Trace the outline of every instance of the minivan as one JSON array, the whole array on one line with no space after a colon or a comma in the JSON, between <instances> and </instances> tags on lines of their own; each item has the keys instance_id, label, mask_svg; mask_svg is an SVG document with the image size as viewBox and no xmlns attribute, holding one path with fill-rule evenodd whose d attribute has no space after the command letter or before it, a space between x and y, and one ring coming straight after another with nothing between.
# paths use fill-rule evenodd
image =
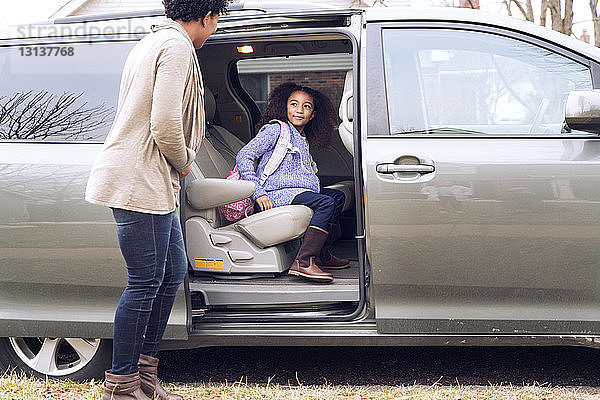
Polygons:
<instances>
[{"instance_id":1,"label":"minivan","mask_svg":"<svg viewBox=\"0 0 600 400\"><path fill-rule=\"evenodd\" d=\"M212 346L599 345L600 337L600 104L594 89L600 88L600 51L590 45L533 24L471 10L443 8L300 9L292 5L266 10L238 3L220 20L218 30L197 53L206 86L207 135L191 172L182 186L180 212L190 269L177 297L161 347L165 350ZM16 367L40 376L86 379L100 376L110 363L113 314L127 278L110 209L84 202L85 185L92 165L111 124L116 109L121 72L129 50L163 17L163 10L59 18L45 23L0 28L0 368ZM217 207L232 201L225 178L234 165L236 152L252 138L270 89L288 80L324 91L339 109L339 133L328 149L313 152L322 185L335 187L346 193L341 236L333 252L351 260L351 268L336 272L333 284L311 283L286 275L311 215L298 206L275 208L228 224Z\"/></svg>"}]
</instances>

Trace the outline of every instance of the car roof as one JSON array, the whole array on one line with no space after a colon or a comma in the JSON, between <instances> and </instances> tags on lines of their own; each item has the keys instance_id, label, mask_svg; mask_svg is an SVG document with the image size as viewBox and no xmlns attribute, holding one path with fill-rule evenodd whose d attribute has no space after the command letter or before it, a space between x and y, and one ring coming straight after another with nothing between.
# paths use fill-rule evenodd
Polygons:
<instances>
[{"instance_id":1,"label":"car roof","mask_svg":"<svg viewBox=\"0 0 600 400\"><path fill-rule=\"evenodd\" d=\"M335 9L323 4L317 6L313 3L304 3L284 2L272 4L267 8L255 2L248 1L233 4L230 8L230 14L222 18L220 26L245 26L256 23L260 20L271 23L284 23L293 21L317 19L321 17L328 17L364 13L367 22L417 21L426 22L455 22L502 28L521 32L555 44L600 61L600 50L594 46L550 29L526 21L470 9L446 7L429 8L377 7L362 9ZM0 39L13 38L56 36L61 34L51 35L55 31L60 32L59 26L71 25L76 32L78 27L85 25L88 32L91 25L103 31L112 27L115 31L125 26L131 29L131 21L136 20L136 26L147 31L150 25L164 17L164 11L159 9L69 17L33 24L0 28ZM47 34L28 35L32 26L47 28L32 30Z\"/></svg>"},{"instance_id":2,"label":"car roof","mask_svg":"<svg viewBox=\"0 0 600 400\"><path fill-rule=\"evenodd\" d=\"M0 40L26 38L72 36L60 34L65 31L82 32L104 32L108 29L113 32L128 33L147 33L151 25L165 18L163 9L155 9L151 10L140 10L110 13L82 15L65 17L33 23L4 27L0 26ZM221 18L218 27L243 26L260 22L267 24L283 24L304 21L308 22L313 19L327 18L362 13L361 9L341 9L322 4L308 3L291 3L287 2L273 3L266 8L259 3L251 2L235 3L229 7L229 13Z\"/></svg>"},{"instance_id":3,"label":"car roof","mask_svg":"<svg viewBox=\"0 0 600 400\"><path fill-rule=\"evenodd\" d=\"M503 16L482 11L462 8L443 7L431 8L396 8L393 12L390 8L380 7L365 9L365 18L367 22L417 21L424 22L454 22L501 28L524 33L572 50L586 56L600 61L600 49L592 45L542 26L512 17Z\"/></svg>"}]
</instances>

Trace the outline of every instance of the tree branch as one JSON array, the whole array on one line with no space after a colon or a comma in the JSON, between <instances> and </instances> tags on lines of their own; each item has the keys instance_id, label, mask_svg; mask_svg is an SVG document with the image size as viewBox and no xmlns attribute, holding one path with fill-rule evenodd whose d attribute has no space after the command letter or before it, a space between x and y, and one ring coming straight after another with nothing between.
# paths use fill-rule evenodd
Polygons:
<instances>
[{"instance_id":1,"label":"tree branch","mask_svg":"<svg viewBox=\"0 0 600 400\"><path fill-rule=\"evenodd\" d=\"M508 0L511 2L515 4L523 16L525 18L530 21L532 21L532 19L530 20L527 12L521 3L517 0Z\"/></svg>"},{"instance_id":2,"label":"tree branch","mask_svg":"<svg viewBox=\"0 0 600 400\"><path fill-rule=\"evenodd\" d=\"M85 140L93 138L89 135L96 130L106 126L110 123L110 118L113 113L113 109L103 104L91 107L85 102L78 104L84 93L64 93L59 96L42 90L34 95L31 91L24 93L17 93L10 98L0 96L0 139L27 140L41 140L57 138L64 140Z\"/></svg>"}]
</instances>

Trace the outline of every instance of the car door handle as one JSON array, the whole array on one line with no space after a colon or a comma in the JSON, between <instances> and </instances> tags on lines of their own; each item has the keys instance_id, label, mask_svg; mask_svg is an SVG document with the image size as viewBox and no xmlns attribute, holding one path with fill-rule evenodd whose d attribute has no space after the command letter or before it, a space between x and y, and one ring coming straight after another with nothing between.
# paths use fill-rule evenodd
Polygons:
<instances>
[{"instance_id":1,"label":"car door handle","mask_svg":"<svg viewBox=\"0 0 600 400\"><path fill-rule=\"evenodd\" d=\"M378 164L376 167L376 171L383 174L404 173L416 173L425 174L434 172L434 166L430 165L422 164L418 165L410 164L395 164L387 163L385 164Z\"/></svg>"}]
</instances>

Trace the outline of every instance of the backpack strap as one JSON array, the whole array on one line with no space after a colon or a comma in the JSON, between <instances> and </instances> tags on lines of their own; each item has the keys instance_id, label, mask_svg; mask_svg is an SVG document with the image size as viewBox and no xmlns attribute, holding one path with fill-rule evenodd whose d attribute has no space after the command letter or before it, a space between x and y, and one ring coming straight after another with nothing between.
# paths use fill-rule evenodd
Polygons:
<instances>
[{"instance_id":1,"label":"backpack strap","mask_svg":"<svg viewBox=\"0 0 600 400\"><path fill-rule=\"evenodd\" d=\"M301 154L299 148L293 146L291 142L291 132L288 124L279 120L273 120L269 123L279 123L281 130L275 148L260 177L259 183L262 187L269 176L273 174L278 168L288 152ZM312 173L304 165L300 155L300 161L303 171L308 174Z\"/></svg>"},{"instance_id":2,"label":"backpack strap","mask_svg":"<svg viewBox=\"0 0 600 400\"><path fill-rule=\"evenodd\" d=\"M281 130L274 150L264 169L259 182L262 187L269 176L275 172L289 151L294 151L291 142L291 134L288 124L278 120L273 120L269 122L271 123L275 122L279 123Z\"/></svg>"}]
</instances>

